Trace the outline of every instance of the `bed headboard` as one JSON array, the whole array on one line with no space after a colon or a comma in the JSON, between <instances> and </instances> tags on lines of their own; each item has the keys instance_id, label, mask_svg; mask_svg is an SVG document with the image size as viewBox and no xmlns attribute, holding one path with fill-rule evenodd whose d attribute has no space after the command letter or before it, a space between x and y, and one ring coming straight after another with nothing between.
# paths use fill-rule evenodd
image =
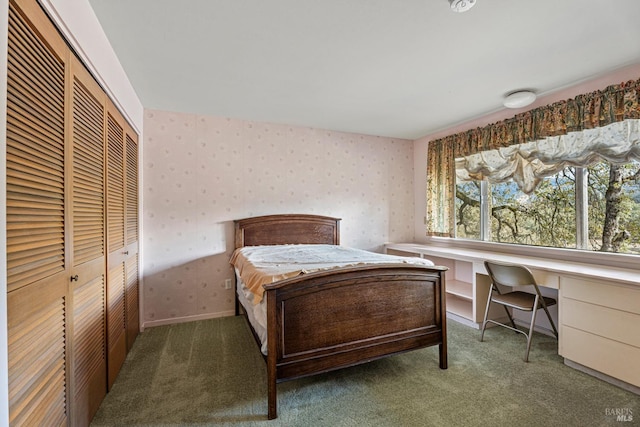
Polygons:
<instances>
[{"instance_id":1,"label":"bed headboard","mask_svg":"<svg viewBox=\"0 0 640 427\"><path fill-rule=\"evenodd\" d=\"M329 244L340 245L339 218L304 214L281 214L255 217L235 220L235 247L283 244Z\"/></svg>"}]
</instances>

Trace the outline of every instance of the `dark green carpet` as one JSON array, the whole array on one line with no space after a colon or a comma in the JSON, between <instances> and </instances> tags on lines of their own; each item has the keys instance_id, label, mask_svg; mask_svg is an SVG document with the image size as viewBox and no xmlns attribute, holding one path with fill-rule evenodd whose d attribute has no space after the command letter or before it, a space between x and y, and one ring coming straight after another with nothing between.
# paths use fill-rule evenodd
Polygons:
<instances>
[{"instance_id":1,"label":"dark green carpet","mask_svg":"<svg viewBox=\"0 0 640 427\"><path fill-rule=\"evenodd\" d=\"M128 357L111 392L107 395L93 421L92 426L198 426L221 425L246 426L583 426L640 425L640 397L565 366L557 353L557 340L540 334L534 336L529 364L522 361L526 338L503 328L491 328L486 332L484 344L478 341L480 332L449 320L449 370L439 370L437 346L322 375L278 384L279 418L272 421L266 420L266 366L243 318L229 317L217 319L152 328L140 335ZM606 409L630 410L634 419L630 422L618 422Z\"/></svg>"}]
</instances>

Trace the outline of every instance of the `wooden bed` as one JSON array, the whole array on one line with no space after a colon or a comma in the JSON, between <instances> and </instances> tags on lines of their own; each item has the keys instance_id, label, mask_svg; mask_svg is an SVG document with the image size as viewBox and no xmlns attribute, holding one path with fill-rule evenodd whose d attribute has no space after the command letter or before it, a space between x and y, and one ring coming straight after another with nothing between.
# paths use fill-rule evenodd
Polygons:
<instances>
[{"instance_id":1,"label":"wooden bed","mask_svg":"<svg viewBox=\"0 0 640 427\"><path fill-rule=\"evenodd\" d=\"M387 356L439 344L439 365L441 369L447 369L446 313L445 306L445 268L405 264L385 264L370 266L346 267L301 275L264 286L267 306L267 345L268 419L277 418L277 383L351 366ZM339 219L313 215L272 215L235 220L235 247L281 244L340 244ZM260 343L252 327L253 334L260 348Z\"/></svg>"}]
</instances>

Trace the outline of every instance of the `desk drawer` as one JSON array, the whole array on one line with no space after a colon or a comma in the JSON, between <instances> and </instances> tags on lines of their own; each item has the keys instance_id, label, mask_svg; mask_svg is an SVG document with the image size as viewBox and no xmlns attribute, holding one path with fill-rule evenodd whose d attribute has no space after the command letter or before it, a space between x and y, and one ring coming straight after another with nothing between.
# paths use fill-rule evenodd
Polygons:
<instances>
[{"instance_id":1,"label":"desk drawer","mask_svg":"<svg viewBox=\"0 0 640 427\"><path fill-rule=\"evenodd\" d=\"M560 286L562 298L569 298L632 313L640 314L640 287L630 287L608 283L603 278L603 281L596 281L571 277L562 277Z\"/></svg>"},{"instance_id":2,"label":"desk drawer","mask_svg":"<svg viewBox=\"0 0 640 427\"><path fill-rule=\"evenodd\" d=\"M632 313L598 305L583 302L566 298L562 300L562 321L563 325L594 334L640 348L640 316Z\"/></svg>"},{"instance_id":3,"label":"desk drawer","mask_svg":"<svg viewBox=\"0 0 640 427\"><path fill-rule=\"evenodd\" d=\"M633 385L640 387L640 369L638 369L638 360L640 360L640 348L628 345L567 326L561 326L562 348L561 355L565 358Z\"/></svg>"}]
</instances>

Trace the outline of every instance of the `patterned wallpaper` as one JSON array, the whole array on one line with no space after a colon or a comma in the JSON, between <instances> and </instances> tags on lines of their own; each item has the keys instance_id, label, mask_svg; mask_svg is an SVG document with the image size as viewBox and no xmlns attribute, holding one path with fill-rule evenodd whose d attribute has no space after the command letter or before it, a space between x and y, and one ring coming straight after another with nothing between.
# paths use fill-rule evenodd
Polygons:
<instances>
[{"instance_id":1,"label":"patterned wallpaper","mask_svg":"<svg viewBox=\"0 0 640 427\"><path fill-rule=\"evenodd\" d=\"M167 323L233 314L234 305L233 290L224 289L224 280L234 276L228 261L234 248L233 220L252 216L281 213L311 213L341 217L341 241L343 245L378 251L386 241L412 241L414 232L413 141L191 114L145 110L142 177L143 183L142 225L143 229L143 274L144 322L148 325Z\"/></svg>"}]
</instances>

